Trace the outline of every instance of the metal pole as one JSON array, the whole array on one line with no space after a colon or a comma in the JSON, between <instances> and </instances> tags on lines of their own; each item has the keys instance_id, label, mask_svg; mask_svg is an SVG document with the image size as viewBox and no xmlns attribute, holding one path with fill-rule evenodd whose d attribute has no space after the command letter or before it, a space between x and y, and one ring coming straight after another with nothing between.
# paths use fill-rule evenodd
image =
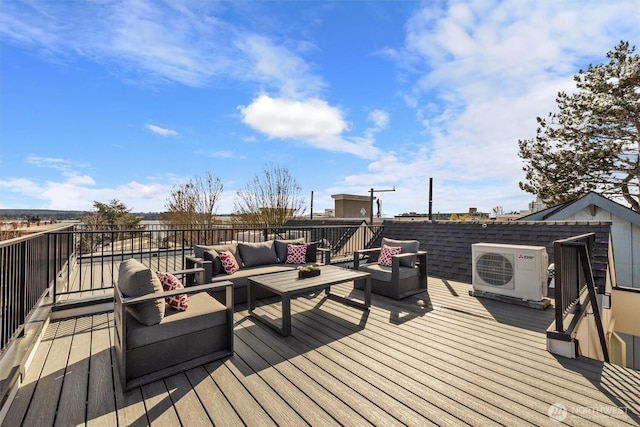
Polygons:
<instances>
[{"instance_id":1,"label":"metal pole","mask_svg":"<svg viewBox=\"0 0 640 427\"><path fill-rule=\"evenodd\" d=\"M314 193L315 192L311 191L311 201L310 206L311 210L310 213L310 219L313 220L313 201Z\"/></svg>"},{"instance_id":2,"label":"metal pole","mask_svg":"<svg viewBox=\"0 0 640 427\"><path fill-rule=\"evenodd\" d=\"M432 205L433 201L432 197L433 179L434 178L430 177L429 182L429 195L428 214L428 219L431 220L432 220Z\"/></svg>"},{"instance_id":3,"label":"metal pole","mask_svg":"<svg viewBox=\"0 0 640 427\"><path fill-rule=\"evenodd\" d=\"M373 205L374 195L373 197L374 192L390 192L395 191L395 187L392 188L394 189L375 190L372 187L370 190L370 226L373 226Z\"/></svg>"},{"instance_id":4,"label":"metal pole","mask_svg":"<svg viewBox=\"0 0 640 427\"><path fill-rule=\"evenodd\" d=\"M369 225L372 226L373 226L373 207L374 195L373 197L374 190L372 187L370 190L370 221Z\"/></svg>"}]
</instances>

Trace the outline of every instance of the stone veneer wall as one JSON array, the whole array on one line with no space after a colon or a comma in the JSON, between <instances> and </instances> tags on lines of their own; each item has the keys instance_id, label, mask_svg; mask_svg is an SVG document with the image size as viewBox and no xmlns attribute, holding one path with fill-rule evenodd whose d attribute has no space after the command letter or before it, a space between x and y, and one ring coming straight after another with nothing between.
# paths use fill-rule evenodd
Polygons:
<instances>
[{"instance_id":1,"label":"stone veneer wall","mask_svg":"<svg viewBox=\"0 0 640 427\"><path fill-rule=\"evenodd\" d=\"M468 283L472 283L472 265L471 244L480 242L493 243L545 246L549 257L549 262L553 262L553 241L593 232L596 233L596 238L593 269L596 282L600 290L604 289L609 238L611 223L607 221L568 221L502 222L412 221L386 220L381 234L374 241L371 247L380 247L382 236L397 239L416 239L420 241L422 250L428 251L428 276L435 277Z\"/></svg>"}]
</instances>

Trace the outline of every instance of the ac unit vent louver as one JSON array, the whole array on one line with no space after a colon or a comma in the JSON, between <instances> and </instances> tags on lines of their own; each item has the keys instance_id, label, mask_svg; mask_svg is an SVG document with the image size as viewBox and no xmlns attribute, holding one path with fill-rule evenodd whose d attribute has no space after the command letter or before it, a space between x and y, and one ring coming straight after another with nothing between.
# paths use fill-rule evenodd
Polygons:
<instances>
[{"instance_id":1,"label":"ac unit vent louver","mask_svg":"<svg viewBox=\"0 0 640 427\"><path fill-rule=\"evenodd\" d=\"M480 255L476 261L476 272L484 281L493 286L504 286L512 281L514 272L513 257L508 255L492 253L485 253Z\"/></svg>"}]
</instances>

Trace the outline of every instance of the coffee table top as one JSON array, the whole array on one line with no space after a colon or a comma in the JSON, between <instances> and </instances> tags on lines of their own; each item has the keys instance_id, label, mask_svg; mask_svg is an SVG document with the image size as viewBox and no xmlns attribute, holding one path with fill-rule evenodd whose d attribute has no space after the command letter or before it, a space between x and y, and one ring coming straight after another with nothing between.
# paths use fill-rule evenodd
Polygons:
<instances>
[{"instance_id":1,"label":"coffee table top","mask_svg":"<svg viewBox=\"0 0 640 427\"><path fill-rule=\"evenodd\" d=\"M250 281L278 294L290 293L298 291L328 286L352 280L361 279L368 277L370 273L365 272L327 265L329 266L320 266L321 274L317 276L303 279L298 278L298 269L283 272L271 273L262 275L252 276L248 278Z\"/></svg>"}]
</instances>

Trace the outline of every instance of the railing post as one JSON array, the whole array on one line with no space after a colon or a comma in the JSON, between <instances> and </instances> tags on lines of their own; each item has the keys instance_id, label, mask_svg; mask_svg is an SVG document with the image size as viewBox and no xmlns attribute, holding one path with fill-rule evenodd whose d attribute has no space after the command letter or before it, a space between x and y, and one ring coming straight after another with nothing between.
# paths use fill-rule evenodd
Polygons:
<instances>
[{"instance_id":1,"label":"railing post","mask_svg":"<svg viewBox=\"0 0 640 427\"><path fill-rule=\"evenodd\" d=\"M578 250L582 261L583 271L585 275L587 288L589 292L590 300L595 319L596 326L597 328L602 351L605 362L609 363L609 355L601 317L595 289L595 283L588 253L587 244L583 242L583 247Z\"/></svg>"},{"instance_id":2,"label":"railing post","mask_svg":"<svg viewBox=\"0 0 640 427\"><path fill-rule=\"evenodd\" d=\"M554 278L555 286L554 290L555 302L555 326L557 332L564 333L564 303L563 298L564 286L562 272L563 274L562 261L562 252L563 248L560 241L555 241L553 245L554 249Z\"/></svg>"}]
</instances>

